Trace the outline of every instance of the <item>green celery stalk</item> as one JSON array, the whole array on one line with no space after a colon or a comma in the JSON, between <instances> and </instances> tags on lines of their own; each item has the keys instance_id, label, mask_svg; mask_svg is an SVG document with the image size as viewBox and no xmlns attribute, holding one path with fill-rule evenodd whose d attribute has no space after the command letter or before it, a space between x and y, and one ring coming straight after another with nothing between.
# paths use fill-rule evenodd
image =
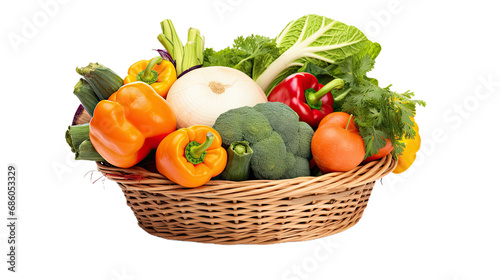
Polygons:
<instances>
[{"instance_id":1,"label":"green celery stalk","mask_svg":"<svg viewBox=\"0 0 500 280\"><path fill-rule=\"evenodd\" d=\"M185 54L189 56L191 58L190 59L189 63L184 66L183 69L186 70L194 66L199 65L203 63L204 36L203 38L203 35L202 37L199 30L195 28L190 28L188 32L188 40L187 44L193 44L194 46L187 51L185 49Z\"/></svg>"},{"instance_id":2,"label":"green celery stalk","mask_svg":"<svg viewBox=\"0 0 500 280\"><path fill-rule=\"evenodd\" d=\"M185 71L190 69L195 66L202 65L203 63L204 38L196 28L190 28L188 31L188 39L186 45L183 45L182 42L176 32L171 20L165 20L161 22L162 32L157 38L160 42L170 54L176 63L176 71L179 78Z\"/></svg>"},{"instance_id":3,"label":"green celery stalk","mask_svg":"<svg viewBox=\"0 0 500 280\"><path fill-rule=\"evenodd\" d=\"M182 73L182 62L184 54L184 48L182 42L177 34L173 24L171 20L168 19L161 22L162 33L158 37L159 40L168 52L169 52L176 63L176 70L178 75Z\"/></svg>"},{"instance_id":4,"label":"green celery stalk","mask_svg":"<svg viewBox=\"0 0 500 280\"><path fill-rule=\"evenodd\" d=\"M190 68L193 66L197 65L196 62L196 44L194 41L191 41L187 42L184 48L184 56L182 60L181 73Z\"/></svg>"},{"instance_id":5,"label":"green celery stalk","mask_svg":"<svg viewBox=\"0 0 500 280\"><path fill-rule=\"evenodd\" d=\"M204 36L201 36L200 30L196 29L197 31L195 40L196 44L196 54L197 60L198 60L196 65L198 65L203 64L204 60L204 48L205 40Z\"/></svg>"}]
</instances>

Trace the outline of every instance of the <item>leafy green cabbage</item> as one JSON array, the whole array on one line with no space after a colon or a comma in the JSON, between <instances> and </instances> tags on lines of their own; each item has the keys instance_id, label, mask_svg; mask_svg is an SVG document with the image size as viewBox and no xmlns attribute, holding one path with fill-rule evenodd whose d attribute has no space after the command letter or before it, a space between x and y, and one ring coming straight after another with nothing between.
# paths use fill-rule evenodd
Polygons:
<instances>
[{"instance_id":1,"label":"leafy green cabbage","mask_svg":"<svg viewBox=\"0 0 500 280\"><path fill-rule=\"evenodd\" d=\"M286 76L309 62L319 66L324 66L338 62L358 52L362 49L364 41L368 41L366 37L359 29L325 17L316 15L306 15L289 23L276 39L277 46L280 50L281 54L278 58L271 63L267 68L256 80L260 87L268 92L275 79L281 80L281 78Z\"/></svg>"}]
</instances>

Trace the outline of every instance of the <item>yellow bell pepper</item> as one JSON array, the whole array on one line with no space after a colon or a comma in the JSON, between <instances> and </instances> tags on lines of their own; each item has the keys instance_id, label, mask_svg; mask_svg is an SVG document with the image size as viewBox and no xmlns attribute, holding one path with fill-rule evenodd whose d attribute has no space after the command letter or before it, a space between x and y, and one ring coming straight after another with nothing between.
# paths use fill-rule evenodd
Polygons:
<instances>
[{"instance_id":1,"label":"yellow bell pepper","mask_svg":"<svg viewBox=\"0 0 500 280\"><path fill-rule=\"evenodd\" d=\"M135 63L128 69L128 76L124 80L124 84L131 83L137 81L142 81L150 85L156 92L165 99L168 92L172 85L177 79L175 67L169 60L164 60L159 56L149 60L142 60Z\"/></svg>"},{"instance_id":2,"label":"yellow bell pepper","mask_svg":"<svg viewBox=\"0 0 500 280\"><path fill-rule=\"evenodd\" d=\"M413 118L412 119L413 123L413 127L416 133L415 139L410 139L404 138L401 142L405 144L405 148L402 154L398 156L398 163L396 167L392 173L399 174L405 171L412 165L416 158L417 153L420 148L421 142L421 138L419 134L419 128L417 124Z\"/></svg>"}]
</instances>

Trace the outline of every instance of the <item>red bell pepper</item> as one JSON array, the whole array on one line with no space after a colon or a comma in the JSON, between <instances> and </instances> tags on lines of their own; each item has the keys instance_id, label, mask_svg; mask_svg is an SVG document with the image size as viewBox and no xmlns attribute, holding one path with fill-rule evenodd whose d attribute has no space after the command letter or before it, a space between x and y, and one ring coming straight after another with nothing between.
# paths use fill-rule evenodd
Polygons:
<instances>
[{"instance_id":1,"label":"red bell pepper","mask_svg":"<svg viewBox=\"0 0 500 280\"><path fill-rule=\"evenodd\" d=\"M325 85L320 84L315 76L309 73L303 72L290 75L274 88L268 96L268 101L275 102L280 102L285 104L292 108L299 116L299 120L308 123L313 129L317 128L322 118L333 112L333 107L334 99L330 91L333 89L342 89L344 85L344 81L340 79L335 79Z\"/></svg>"}]
</instances>

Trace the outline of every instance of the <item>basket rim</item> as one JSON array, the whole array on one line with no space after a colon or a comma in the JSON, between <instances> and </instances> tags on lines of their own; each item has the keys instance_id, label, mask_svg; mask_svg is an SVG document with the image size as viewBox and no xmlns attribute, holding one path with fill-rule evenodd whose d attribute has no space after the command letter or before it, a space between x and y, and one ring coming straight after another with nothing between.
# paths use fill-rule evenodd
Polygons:
<instances>
[{"instance_id":1,"label":"basket rim","mask_svg":"<svg viewBox=\"0 0 500 280\"><path fill-rule=\"evenodd\" d=\"M120 187L132 190L143 190L158 191L168 189L178 193L202 195L209 192L222 192L229 194L235 195L243 190L247 193L256 188L261 189L254 194L256 194L267 188L279 189L283 192L289 192L294 190L298 190L305 186L312 186L316 184L321 186L328 185L329 187L323 190L320 188L310 190L316 194L329 193L346 190L358 186L363 186L368 183L373 182L387 175L393 171L397 164L398 160L393 158L391 154L379 160L360 165L349 171L343 172L333 172L317 176L312 176L298 177L289 179L271 180L253 180L241 181L211 180L202 186L194 188L188 188L181 186L170 180L160 173L152 172L142 167L136 166L128 168L121 168L113 166L108 163L96 162L98 170L108 179L117 182Z\"/></svg>"}]
</instances>

